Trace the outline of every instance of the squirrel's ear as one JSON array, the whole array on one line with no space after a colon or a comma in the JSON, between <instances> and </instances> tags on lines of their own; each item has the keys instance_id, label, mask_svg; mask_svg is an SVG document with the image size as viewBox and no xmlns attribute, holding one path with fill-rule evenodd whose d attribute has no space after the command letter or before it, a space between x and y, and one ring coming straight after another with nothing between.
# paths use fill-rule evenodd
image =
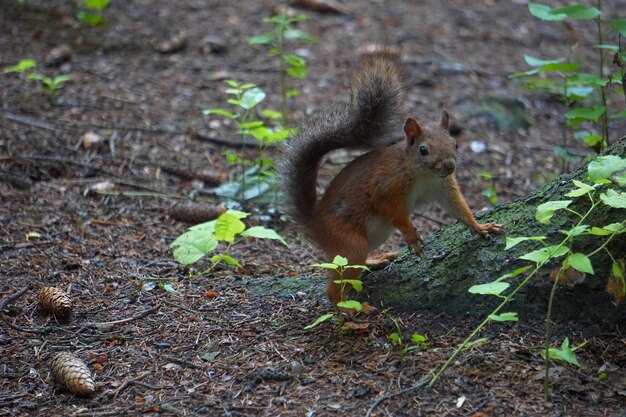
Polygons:
<instances>
[{"instance_id":1,"label":"squirrel's ear","mask_svg":"<svg viewBox=\"0 0 626 417\"><path fill-rule=\"evenodd\" d=\"M411 118L407 118L404 127L405 132L408 145L411 146L415 143L415 141L421 137L423 133L422 129L415 119Z\"/></svg>"},{"instance_id":2,"label":"squirrel's ear","mask_svg":"<svg viewBox=\"0 0 626 417\"><path fill-rule=\"evenodd\" d=\"M449 116L448 112L444 110L442 113L441 117L440 126L443 129L447 131L449 130Z\"/></svg>"}]
</instances>

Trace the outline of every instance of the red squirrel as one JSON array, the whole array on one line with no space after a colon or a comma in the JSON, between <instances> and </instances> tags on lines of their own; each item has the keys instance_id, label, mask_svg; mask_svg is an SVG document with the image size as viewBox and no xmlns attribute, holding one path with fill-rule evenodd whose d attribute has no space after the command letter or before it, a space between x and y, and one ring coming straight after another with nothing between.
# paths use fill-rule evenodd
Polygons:
<instances>
[{"instance_id":1,"label":"red squirrel","mask_svg":"<svg viewBox=\"0 0 626 417\"><path fill-rule=\"evenodd\" d=\"M454 174L457 157L457 142L448 134L449 118L447 111L443 112L438 126L429 127L420 125L414 118L407 118L403 126L406 140L392 143L396 127L400 125L403 86L401 79L402 67L385 52L372 54L354 73L351 81L352 99L350 103L337 103L319 112L286 144L279 172L290 213L306 230L314 242L332 259L337 255L345 256L352 265L364 265L369 252L379 247L395 228L401 232L410 250L417 254L421 253L423 242L412 223L410 215L420 204L436 201L450 214L482 237L489 237L490 233L501 233L503 225L493 223L481 224L476 221L460 190ZM341 148L364 148L372 150L348 163L330 183L318 202L316 191L317 174L321 160L328 152ZM339 276L331 270L328 278L327 293L334 305L347 297L340 285L334 282ZM344 274L344 279L358 279L361 271L349 268ZM364 304L364 311L373 310L371 306Z\"/></svg>"}]
</instances>

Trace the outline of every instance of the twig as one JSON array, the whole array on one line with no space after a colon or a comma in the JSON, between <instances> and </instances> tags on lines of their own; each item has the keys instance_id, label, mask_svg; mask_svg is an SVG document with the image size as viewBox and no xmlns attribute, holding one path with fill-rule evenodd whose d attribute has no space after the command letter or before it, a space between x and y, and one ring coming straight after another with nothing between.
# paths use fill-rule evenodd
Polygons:
<instances>
[{"instance_id":1,"label":"twig","mask_svg":"<svg viewBox=\"0 0 626 417\"><path fill-rule=\"evenodd\" d=\"M185 365L191 368L200 370L204 370L205 368L204 366L193 363L184 359L172 356L165 354L160 354L159 356L170 361L183 365Z\"/></svg>"},{"instance_id":2,"label":"twig","mask_svg":"<svg viewBox=\"0 0 626 417\"><path fill-rule=\"evenodd\" d=\"M368 410L365 417L370 417L374 410L383 402L390 399L407 393L421 388L428 384L431 379L431 375L426 375L417 381L411 386L398 392L380 397L376 400Z\"/></svg>"},{"instance_id":3,"label":"twig","mask_svg":"<svg viewBox=\"0 0 626 417\"><path fill-rule=\"evenodd\" d=\"M0 304L0 311L4 310L10 303L16 300L26 293L30 288L29 286L28 286L21 289L15 293L5 298Z\"/></svg>"},{"instance_id":4,"label":"twig","mask_svg":"<svg viewBox=\"0 0 626 417\"><path fill-rule=\"evenodd\" d=\"M26 116L19 115L11 113L4 113L4 118L15 122L47 130L54 132L56 131L55 127L47 122L33 119Z\"/></svg>"},{"instance_id":5,"label":"twig","mask_svg":"<svg viewBox=\"0 0 626 417\"><path fill-rule=\"evenodd\" d=\"M127 323L136 320L140 319L159 310L162 306L160 304L156 306L143 311L133 316L123 319L113 321L105 322L93 322L85 324L81 327L69 337L73 337L87 329L91 328L96 329L99 327L110 326Z\"/></svg>"},{"instance_id":6,"label":"twig","mask_svg":"<svg viewBox=\"0 0 626 417\"><path fill-rule=\"evenodd\" d=\"M48 331L44 329L36 329L34 328L30 329L26 329L13 324L7 315L3 311L10 303L16 300L26 293L31 287L28 286L21 289L15 293L5 298L0 304L0 319L6 323L9 327L17 331L25 333L33 333L42 334Z\"/></svg>"},{"instance_id":7,"label":"twig","mask_svg":"<svg viewBox=\"0 0 626 417\"><path fill-rule=\"evenodd\" d=\"M92 326L102 326L122 324L126 323L143 318L144 317L157 311L161 308L161 305L157 305L157 306L150 308L139 313L133 316L123 319L112 321L107 322L91 323Z\"/></svg>"},{"instance_id":8,"label":"twig","mask_svg":"<svg viewBox=\"0 0 626 417\"><path fill-rule=\"evenodd\" d=\"M16 325L11 322L7 315L0 311L0 319L5 322L6 325L15 330L20 332L27 333L44 334L48 332L48 329L45 328L43 329L30 328L30 329L20 327Z\"/></svg>"}]
</instances>

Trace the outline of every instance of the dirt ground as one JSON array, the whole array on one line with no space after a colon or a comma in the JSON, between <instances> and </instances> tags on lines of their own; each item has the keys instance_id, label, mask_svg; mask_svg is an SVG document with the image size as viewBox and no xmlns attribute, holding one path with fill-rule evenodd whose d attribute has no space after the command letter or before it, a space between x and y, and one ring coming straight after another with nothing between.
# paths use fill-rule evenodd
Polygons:
<instances>
[{"instance_id":1,"label":"dirt ground","mask_svg":"<svg viewBox=\"0 0 626 417\"><path fill-rule=\"evenodd\" d=\"M309 265L321 261L318 252L270 204L246 203L243 208L254 213L248 223L275 228L290 243L289 249L275 242L244 240L233 246L231 254L245 265L239 269L221 267L209 274L192 275L208 266L206 262L189 269L174 262L169 244L190 225L172 218L171 206L194 195L199 202L222 203L211 191L216 182L234 179L238 171L226 162L224 150L240 150L237 133L220 118L202 116L201 109L226 106L225 79L256 83L268 93L265 106L279 108L279 77L276 63L261 47L247 45L246 38L269 30L263 19L276 13L275 1L190 0L175 2L160 0L112 1L106 11L107 24L93 28L76 23L73 1L1 1L0 7L0 67L7 67L26 57L36 59L44 75L71 74L71 80L53 95L14 74L0 74L0 311L0 415L100 416L115 415L297 416L521 416L624 416L626 405L626 337L617 329L587 340L574 330L568 333L574 346L588 341L577 353L583 367L556 365L552 372L550 402L543 402L542 322L492 326L483 333L491 340L463 353L433 388L405 390L442 363L472 328L459 318L386 310L357 320L370 326L361 334L342 332L330 321L308 331L303 327L331 309L322 295L314 289L276 296L251 296L246 285L253 281L322 275ZM595 71L594 26L587 21L568 26L541 22L529 15L525 1L382 1L340 2L341 14L295 9L309 18L298 26L319 38L316 44L296 46L308 60L309 76L293 84L303 92L293 102L292 118L297 122L332 99L346 98L349 72L358 50L368 44L386 42L403 50L408 72L407 112L426 122L437 121L442 109L449 109L457 129L462 162L457 175L470 205L475 211L490 206L481 191L490 184L476 174L492 172L500 201L509 201L526 194L559 173L562 165L552 148L562 144L562 104L549 95L525 91L508 75L526 68L523 53L547 59L566 55L570 38L579 43L573 55ZM98 387L90 397L76 397L52 383L49 364L52 354L71 350L88 364ZM58 322L37 309L37 290L45 286L58 286L73 296L75 309L71 322ZM509 129L472 110L485 98L527 110L533 124ZM386 337L396 330L395 319L406 337L415 331L427 335L430 347L403 353ZM424 235L450 220L434 207L414 219ZM49 53L61 44L69 46L68 62L42 66ZM624 1L604 1L608 17L618 18L626 7ZM88 131L105 138L101 145L84 146ZM569 152L582 157L589 151L570 140ZM615 140L625 133L624 125L614 122L611 128ZM338 168L336 159L324 166L324 179ZM259 157L256 148L244 148L249 158ZM394 235L387 247L399 246L402 239ZM619 103L619 90L612 92L609 100ZM599 370L608 370L606 379L598 379Z\"/></svg>"}]
</instances>

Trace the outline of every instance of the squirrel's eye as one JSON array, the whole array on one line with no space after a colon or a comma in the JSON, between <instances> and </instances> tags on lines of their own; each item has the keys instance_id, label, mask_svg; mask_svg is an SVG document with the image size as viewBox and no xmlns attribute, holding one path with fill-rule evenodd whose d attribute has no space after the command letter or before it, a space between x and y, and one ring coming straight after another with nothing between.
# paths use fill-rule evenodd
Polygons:
<instances>
[{"instance_id":1,"label":"squirrel's eye","mask_svg":"<svg viewBox=\"0 0 626 417\"><path fill-rule=\"evenodd\" d=\"M458 150L458 144L456 144L455 147L456 150Z\"/></svg>"},{"instance_id":2,"label":"squirrel's eye","mask_svg":"<svg viewBox=\"0 0 626 417\"><path fill-rule=\"evenodd\" d=\"M420 154L423 156L425 156L429 154L429 152L426 146L422 145L421 145L419 149Z\"/></svg>"}]
</instances>

